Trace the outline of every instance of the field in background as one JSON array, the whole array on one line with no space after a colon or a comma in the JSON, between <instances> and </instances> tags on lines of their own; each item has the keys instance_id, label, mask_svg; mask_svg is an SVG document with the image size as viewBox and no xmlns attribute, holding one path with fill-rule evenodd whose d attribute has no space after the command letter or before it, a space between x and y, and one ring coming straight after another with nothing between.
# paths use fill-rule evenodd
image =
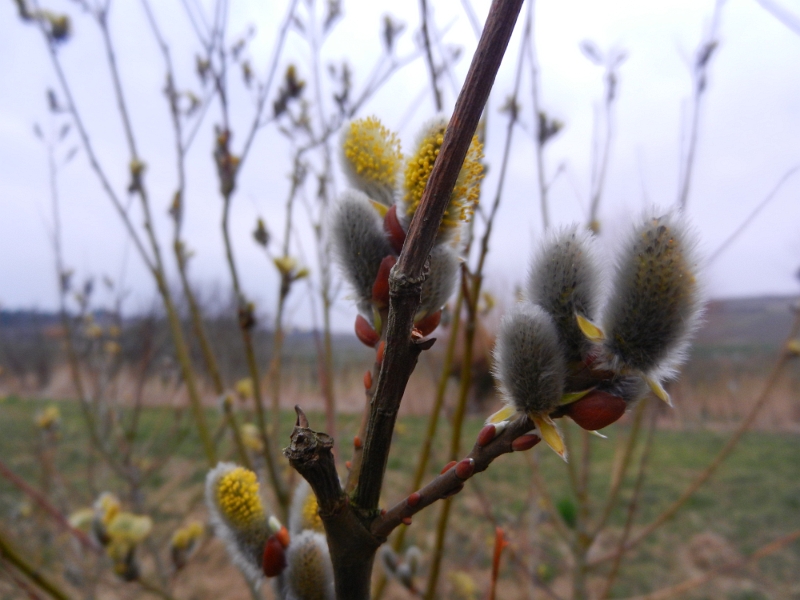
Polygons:
<instances>
[{"instance_id":1,"label":"field in background","mask_svg":"<svg viewBox=\"0 0 800 600\"><path fill-rule=\"evenodd\" d=\"M767 297L712 301L707 308L705 318L680 379L672 388L677 408L662 419L662 425L681 428L703 426L727 428L741 419L762 387L791 323L794 297ZM56 315L0 312L0 395L12 394L55 399L71 398L74 394L69 373L59 349L59 322ZM144 404L184 406L187 401L179 384L168 335L155 323L147 326L141 322L129 323L123 336L119 375L109 396L126 405L136 395L142 372L146 373L142 393ZM316 335L306 332L292 332L285 340L281 405L288 410L297 403L310 410L323 409L318 373ZM335 386L338 410L347 413L361 413L364 403L362 380L364 371L370 367L373 353L348 333L334 336ZM797 362L789 367L754 426L759 429L800 432L800 366ZM401 409L403 414L418 415L427 414L435 393L448 331L441 327L434 336L440 338L432 350L424 354L411 380ZM208 326L220 347L221 366L226 382L245 377L246 370L234 324L213 322ZM270 333L262 330L255 336L260 364L269 365L272 341ZM498 402L491 393L484 398L472 399L470 410L476 414L490 414ZM138 337L150 335L151 359L144 372L140 362L144 344ZM204 396L207 405L214 405L218 400L208 384ZM491 332L487 332L487 343L481 345L485 355L491 344ZM488 364L485 360L476 370L485 372ZM198 354L195 365L203 365Z\"/></svg>"},{"instance_id":2,"label":"field in background","mask_svg":"<svg viewBox=\"0 0 800 600\"><path fill-rule=\"evenodd\" d=\"M748 554L784 533L800 528L800 443L800 360L790 364L754 427L722 468L665 527L661 528L626 559L612 597L623 598L673 585ZM660 513L713 458L763 386L792 318L792 298L760 298L712 302L681 380L672 388L676 409L661 411L649 467L637 508L633 534ZM0 457L35 487L50 486L48 495L64 514L89 506L101 491L129 490L96 457L92 459L67 369L60 354L57 321L51 316L3 313L0 317ZM562 516L575 508L565 467L553 453L538 448L528 453L503 456L490 471L471 481L456 501L447 546L444 598L483 598L490 575L494 523L501 524L510 535L513 553L504 555L499 592L502 599L531 598L531 573L535 573L539 586L534 598L548 598L541 585L561 595L569 590L569 559L531 474L531 460L536 459ZM144 549L144 569L152 572L157 560L166 563L170 534L189 518L208 519L201 499L206 469L165 332L153 320L125 323L116 373L106 394L109 412L130 405L140 383L143 406L139 435L148 447L148 462L172 457L164 470L142 484L147 505L137 509L156 520L155 534ZM438 346L424 355L408 385L390 459L384 505L407 495L439 373L447 332L440 329ZM69 583L82 559L76 545L20 492L0 478L0 519L44 570ZM693 600L737 600L800 599L800 541L750 567L730 573L684 597ZM293 332L286 340L279 444L285 445L294 420L290 407L297 403L309 410L312 426L323 428L322 403L317 376L315 335ZM345 462L364 402L362 377L373 355L348 334L335 337L336 393L340 410L337 437ZM218 541L209 537L186 570L177 575L176 596L188 598L248 598L246 587ZM610 440L593 439L592 452L598 464L590 487L593 497L602 498L608 486L615 446L630 424L628 415L608 430ZM44 474L40 438L34 420L38 411L55 400L62 412L62 424L50 479ZM597 557L614 548L623 529L634 479L628 476L607 533L598 539L590 554ZM452 377L430 469L431 476L444 464L457 382ZM432 548L438 508L417 514L408 537L426 553ZM471 445L483 419L499 402L493 395L473 399L463 445ZM245 374L234 336L222 364L227 382ZM107 568L101 575L98 598L119 598L119 584ZM208 388L205 394L209 421L217 432L222 419L215 396ZM268 365L272 337L262 330L256 337L259 360ZM0 600L16 598L0 573ZM399 600L410 596L393 583L388 597ZM225 345L226 324L217 323L219 344ZM128 598L144 597L138 586L128 586ZM238 400L245 414L252 409L247 400ZM234 457L226 436L223 443L228 458ZM602 584L601 576L590 580L590 588ZM135 498L122 498L129 507Z\"/></svg>"},{"instance_id":3,"label":"field in background","mask_svg":"<svg viewBox=\"0 0 800 600\"><path fill-rule=\"evenodd\" d=\"M785 532L800 528L800 481L797 477L800 449L796 435L756 432L749 434L721 470L668 526L659 530L626 561L613 597L622 598L674 584L750 553ZM446 598L459 598L456 582L472 581L482 598L489 578L494 520L507 530L515 552L546 586L558 593L568 589L566 551L561 546L531 476L530 459L538 460L551 494L563 513L572 503L564 464L552 453L540 448L503 457L491 470L472 481L455 502L453 525L448 535ZM172 410L151 407L143 412L141 436L153 439L151 461L172 450L175 439L181 439L168 468L157 478L144 482L147 500L145 510L156 522L155 534L144 553L144 564L152 564L154 554L166 562L169 535L189 518L207 519L201 499L206 468L192 432L182 439L182 425L191 426L186 415L174 430ZM664 509L721 447L727 436L718 432L660 430L656 435L651 462L639 504L634 532ZM61 402L62 424L50 496L65 514L90 504L100 491L125 489L109 471L88 459L86 438L76 403ZM0 480L0 515L13 534L46 571L68 580L78 558L77 548L49 519L5 480ZM758 563L758 570L740 570L684 597L694 599L756 600L800 598L800 542ZM5 398L0 405L0 454L18 474L37 486L42 477L34 415L48 403L35 399ZM178 579L177 596L192 598L247 598L241 576L231 565L219 541L210 538ZM424 417L406 416L401 418L389 464L388 486L383 503L389 503L406 493L424 431ZM616 436L626 431L623 424L608 429L610 440L594 440L592 451L599 460L598 476L591 481L592 496L599 497L607 486ZM506 553L501 574L501 597L508 600L529 598L530 580ZM432 547L437 508L417 515L409 531L410 539L426 552ZM622 505L612 514L610 532L599 540L591 554L595 557L614 547L626 519ZM444 464L449 433L446 422L439 432L430 474ZM357 427L355 415L342 415L339 421L340 440L350 440ZM279 439L285 445L292 425L292 414L284 412ZM482 422L477 417L467 421L465 440L473 440ZM99 589L101 598L110 598L112 575L107 569ZM622 501L629 499L633 487L630 479L623 488ZM0 579L0 598L13 598L10 591ZM390 598L408 598L404 591L393 586ZM211 424L219 425L219 413L209 408ZM138 586L130 585L130 597L143 597ZM310 414L312 424L324 422L322 414ZM132 498L122 498L128 507ZM548 597L539 591L535 598Z\"/></svg>"}]
</instances>

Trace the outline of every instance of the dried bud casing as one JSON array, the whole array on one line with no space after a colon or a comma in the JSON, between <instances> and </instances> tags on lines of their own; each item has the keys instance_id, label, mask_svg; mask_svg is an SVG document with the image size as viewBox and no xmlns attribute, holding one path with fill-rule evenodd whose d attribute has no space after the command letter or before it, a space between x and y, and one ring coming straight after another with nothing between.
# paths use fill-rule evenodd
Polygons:
<instances>
[{"instance_id":1,"label":"dried bud casing","mask_svg":"<svg viewBox=\"0 0 800 600\"><path fill-rule=\"evenodd\" d=\"M659 377L670 373L681 361L690 336L697 324L701 313L701 295L696 278L697 264L693 254L695 243L683 220L674 214L668 213L659 217L648 218L635 228L618 260L613 294L607 307L604 321L606 334L604 345L609 358L609 366L615 371L632 370Z\"/></svg>"},{"instance_id":2,"label":"dried bud casing","mask_svg":"<svg viewBox=\"0 0 800 600\"><path fill-rule=\"evenodd\" d=\"M307 529L291 540L287 554L287 568L283 574L284 589L283 596L286 600L334 600L335 596L333 570L325 535Z\"/></svg>"},{"instance_id":3,"label":"dried bud casing","mask_svg":"<svg viewBox=\"0 0 800 600\"><path fill-rule=\"evenodd\" d=\"M553 319L540 307L526 302L515 306L504 318L501 324L494 353L494 372L506 401L520 412L546 415L557 406L562 395L567 371L563 351Z\"/></svg>"},{"instance_id":4,"label":"dried bud casing","mask_svg":"<svg viewBox=\"0 0 800 600\"><path fill-rule=\"evenodd\" d=\"M542 244L533 260L528 283L529 298L548 312L554 320L568 353L567 361L581 361L592 345L581 330L576 320L576 313L590 320L594 319L598 304L600 271L593 247L593 235L576 225L550 234Z\"/></svg>"},{"instance_id":5,"label":"dried bud casing","mask_svg":"<svg viewBox=\"0 0 800 600\"><path fill-rule=\"evenodd\" d=\"M383 257L394 253L383 229L382 220L365 194L354 190L348 190L341 196L332 218L331 236L336 257L344 272L345 277L355 290L359 308L363 313L371 315L370 305L372 296L372 291Z\"/></svg>"},{"instance_id":6,"label":"dried bud casing","mask_svg":"<svg viewBox=\"0 0 800 600\"><path fill-rule=\"evenodd\" d=\"M428 315L440 310L451 296L456 283L460 259L456 250L444 243L434 246L429 258L429 274L422 286L420 306L414 320L418 321Z\"/></svg>"}]
</instances>

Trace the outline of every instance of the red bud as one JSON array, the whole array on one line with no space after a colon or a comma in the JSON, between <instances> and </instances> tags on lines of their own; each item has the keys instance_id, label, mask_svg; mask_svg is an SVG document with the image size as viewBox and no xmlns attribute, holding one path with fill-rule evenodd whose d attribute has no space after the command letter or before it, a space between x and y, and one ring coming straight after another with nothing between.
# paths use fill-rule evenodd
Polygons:
<instances>
[{"instance_id":1,"label":"red bud","mask_svg":"<svg viewBox=\"0 0 800 600\"><path fill-rule=\"evenodd\" d=\"M457 461L451 461L445 465L439 474L443 474L449 470L454 466L456 465Z\"/></svg>"},{"instance_id":2,"label":"red bud","mask_svg":"<svg viewBox=\"0 0 800 600\"><path fill-rule=\"evenodd\" d=\"M469 459L464 459L457 463L455 467L455 471L456 475L459 479L465 480L472 476L474 472L475 468L475 461L471 458L467 458Z\"/></svg>"},{"instance_id":3,"label":"red bud","mask_svg":"<svg viewBox=\"0 0 800 600\"><path fill-rule=\"evenodd\" d=\"M412 517L409 516L407 517L402 518L402 521L405 525L410 526L412 523Z\"/></svg>"},{"instance_id":4,"label":"red bud","mask_svg":"<svg viewBox=\"0 0 800 600\"><path fill-rule=\"evenodd\" d=\"M372 387L372 384L373 380L371 371L366 371L363 380L365 389L368 390Z\"/></svg>"},{"instance_id":5,"label":"red bud","mask_svg":"<svg viewBox=\"0 0 800 600\"><path fill-rule=\"evenodd\" d=\"M376 363L381 364L383 360L385 349L385 341L381 341L376 354Z\"/></svg>"},{"instance_id":6,"label":"red bud","mask_svg":"<svg viewBox=\"0 0 800 600\"><path fill-rule=\"evenodd\" d=\"M362 441L360 437L358 436L354 436L354 446L357 450L358 449L362 448Z\"/></svg>"},{"instance_id":7,"label":"red bud","mask_svg":"<svg viewBox=\"0 0 800 600\"><path fill-rule=\"evenodd\" d=\"M399 254L401 251L406 237L406 233L401 225L397 216L397 205L395 204L389 208L384 218L383 226L384 230L387 234L390 243L393 249Z\"/></svg>"},{"instance_id":8,"label":"red bud","mask_svg":"<svg viewBox=\"0 0 800 600\"><path fill-rule=\"evenodd\" d=\"M431 334L438 326L441 320L442 311L440 310L426 316L416 323L415 322L415 327L420 333L421 337L425 337Z\"/></svg>"},{"instance_id":9,"label":"red bud","mask_svg":"<svg viewBox=\"0 0 800 600\"><path fill-rule=\"evenodd\" d=\"M352 465L351 461L347 460L345 464L346 468L349 470L351 469Z\"/></svg>"},{"instance_id":10,"label":"red bud","mask_svg":"<svg viewBox=\"0 0 800 600\"><path fill-rule=\"evenodd\" d=\"M290 543L290 535L286 527L282 526L280 530L275 534L275 536L284 548L288 547Z\"/></svg>"},{"instance_id":11,"label":"red bud","mask_svg":"<svg viewBox=\"0 0 800 600\"><path fill-rule=\"evenodd\" d=\"M421 496L419 492L413 492L413 493L409 495L406 501L409 507L413 507L417 505L420 501L421 500Z\"/></svg>"},{"instance_id":12,"label":"red bud","mask_svg":"<svg viewBox=\"0 0 800 600\"><path fill-rule=\"evenodd\" d=\"M381 308L386 308L389 304L389 298L390 292L389 279L390 271L397 261L397 257L390 255L383 258L380 265L379 270L372 288L372 300Z\"/></svg>"},{"instance_id":13,"label":"red bud","mask_svg":"<svg viewBox=\"0 0 800 600\"><path fill-rule=\"evenodd\" d=\"M280 541L276 535L271 535L267 540L263 553L262 568L264 575L268 577L275 577L281 574L286 567L287 563L284 548Z\"/></svg>"},{"instance_id":14,"label":"red bud","mask_svg":"<svg viewBox=\"0 0 800 600\"><path fill-rule=\"evenodd\" d=\"M478 435L477 440L477 445L482 447L490 443L494 438L496 434L496 428L494 424L488 424L482 428Z\"/></svg>"},{"instance_id":15,"label":"red bud","mask_svg":"<svg viewBox=\"0 0 800 600\"><path fill-rule=\"evenodd\" d=\"M595 391L588 394L579 400L565 406L564 411L569 416L581 427L587 430L593 431L601 429L615 422L624 414L627 405L622 398L602 391Z\"/></svg>"},{"instance_id":16,"label":"red bud","mask_svg":"<svg viewBox=\"0 0 800 600\"><path fill-rule=\"evenodd\" d=\"M355 331L356 335L361 342L369 347L373 347L377 344L379 337L377 333L369 323L362 315L357 315L355 323Z\"/></svg>"},{"instance_id":17,"label":"red bud","mask_svg":"<svg viewBox=\"0 0 800 600\"><path fill-rule=\"evenodd\" d=\"M511 445L513 451L524 451L530 449L541 441L541 439L538 435L532 434L524 434L513 441Z\"/></svg>"}]
</instances>

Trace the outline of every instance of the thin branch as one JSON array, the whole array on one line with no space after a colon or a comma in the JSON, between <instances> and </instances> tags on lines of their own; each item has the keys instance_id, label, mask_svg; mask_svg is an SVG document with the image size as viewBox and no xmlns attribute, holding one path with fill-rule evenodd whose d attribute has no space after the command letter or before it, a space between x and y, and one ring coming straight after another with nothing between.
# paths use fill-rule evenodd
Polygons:
<instances>
[{"instance_id":1,"label":"thin branch","mask_svg":"<svg viewBox=\"0 0 800 600\"><path fill-rule=\"evenodd\" d=\"M615 580L619 572L624 554L622 551L630 535L644 482L650 455L652 449L658 414L658 406L651 406L651 419L645 444L642 453L632 495L628 505L626 520L622 536L618 544L618 550L606 579L603 589L599 597L603 600L609 597Z\"/></svg>"},{"instance_id":2,"label":"thin branch","mask_svg":"<svg viewBox=\"0 0 800 600\"><path fill-rule=\"evenodd\" d=\"M708 265L718 258L752 223L760 212L775 198L782 187L795 173L800 172L800 164L794 166L786 172L784 174L769 193L730 236L713 252L707 260Z\"/></svg>"},{"instance_id":3,"label":"thin branch","mask_svg":"<svg viewBox=\"0 0 800 600\"><path fill-rule=\"evenodd\" d=\"M518 439L527 441L525 434L534 428L532 421L526 416L511 421L500 434L483 446L477 441L466 458L451 466L419 490L393 506L374 520L371 526L372 531L376 536L385 537L402 523L408 524L413 516L428 506L439 500L448 498L461 491L466 481L476 474L485 471L493 461L501 455L513 452L520 442L514 443ZM530 440L534 445L540 441L538 437L530 433Z\"/></svg>"},{"instance_id":4,"label":"thin branch","mask_svg":"<svg viewBox=\"0 0 800 600\"><path fill-rule=\"evenodd\" d=\"M707 90L708 66L718 44L716 37L721 14L721 10L724 0L716 0L712 21L708 34L698 47L693 66L693 84L692 117L689 134L689 139L685 157L682 165L683 175L681 179L678 197L678 205L682 210L686 210L691 183L699 132L700 115L702 99Z\"/></svg>"},{"instance_id":5,"label":"thin branch","mask_svg":"<svg viewBox=\"0 0 800 600\"><path fill-rule=\"evenodd\" d=\"M299 0L291 0L279 32L273 52L274 52L267 74L266 79L261 89L257 100L254 118L240 154L240 167L245 160L249 152L256 134L260 127L262 114L270 93L280 57L292 20L298 1Z\"/></svg>"},{"instance_id":6,"label":"thin branch","mask_svg":"<svg viewBox=\"0 0 800 600\"><path fill-rule=\"evenodd\" d=\"M758 4L784 25L796 34L800 36L800 18L773 0L756 0Z\"/></svg>"},{"instance_id":7,"label":"thin branch","mask_svg":"<svg viewBox=\"0 0 800 600\"><path fill-rule=\"evenodd\" d=\"M518 112L517 104L522 77L525 48L531 37L532 20L529 12L520 48L513 91L509 104L509 118L496 193L481 242L478 264L474 273L468 277L466 269L462 270L462 284L471 283L470 289L462 294L466 302L467 310L463 364L459 396L452 422L450 460L455 460L460 452L461 430L471 383L471 367L477 319L477 306L483 282L483 271L487 255L494 222L502 197L512 145L513 133L517 122ZM452 501L448 499L442 508L438 524L426 595L429 599L435 596L438 577L444 550L445 536Z\"/></svg>"},{"instance_id":8,"label":"thin branch","mask_svg":"<svg viewBox=\"0 0 800 600\"><path fill-rule=\"evenodd\" d=\"M371 408L361 474L354 500L357 506L366 511L373 511L377 508L397 413L407 381L415 365L420 349L410 338L414 318L420 299L420 290L426 274L428 257L433 246L437 231L490 91L515 24L523 0L494 0L483 33L445 135L443 143L398 261L390 275L390 310L387 326L386 351L378 381L375 399Z\"/></svg>"},{"instance_id":9,"label":"thin branch","mask_svg":"<svg viewBox=\"0 0 800 600\"><path fill-rule=\"evenodd\" d=\"M647 403L643 401L636 406L630 432L628 434L619 462L613 470L611 484L606 500L604 508L592 534L594 539L605 526L609 517L613 510L630 463L634 448L638 439L639 432L644 414L644 410Z\"/></svg>"},{"instance_id":10,"label":"thin branch","mask_svg":"<svg viewBox=\"0 0 800 600\"><path fill-rule=\"evenodd\" d=\"M49 502L45 496L32 487L23 479L11 470L4 462L0 460L0 474L29 497L55 520L59 526L73 536L87 549L97 553L102 552L97 544L82 531L71 526L69 522L60 511Z\"/></svg>"},{"instance_id":11,"label":"thin branch","mask_svg":"<svg viewBox=\"0 0 800 600\"><path fill-rule=\"evenodd\" d=\"M533 132L539 194L542 221L544 230L549 229L548 187L546 177L544 159L544 150L545 146L537 124ZM528 51L531 70L531 92L533 115L533 123L538 124L543 113L541 108L539 82L539 71L536 56L535 29L532 28L530 43L528 45ZM530 0L528 10L532 20L535 10L535 0Z\"/></svg>"},{"instance_id":12,"label":"thin branch","mask_svg":"<svg viewBox=\"0 0 800 600\"><path fill-rule=\"evenodd\" d=\"M435 106L437 112L441 112L443 108L442 96L438 85L437 76L437 72L432 53L429 31L428 30L428 20L429 16L427 4L427 0L420 0L421 30L428 68L429 73L431 80L431 88L434 98Z\"/></svg>"},{"instance_id":13,"label":"thin branch","mask_svg":"<svg viewBox=\"0 0 800 600\"><path fill-rule=\"evenodd\" d=\"M90 165L100 180L101 185L121 218L124 226L148 269L152 270L154 266L152 259L148 254L135 228L126 208L114 190L109 179L99 162L89 138L88 132L80 115L58 55L56 47L50 39L43 25L39 22L39 27L42 34L63 93L66 97L67 105L66 109L71 116L75 124L88 158ZM39 11L38 2L34 0L34 5Z\"/></svg>"}]
</instances>

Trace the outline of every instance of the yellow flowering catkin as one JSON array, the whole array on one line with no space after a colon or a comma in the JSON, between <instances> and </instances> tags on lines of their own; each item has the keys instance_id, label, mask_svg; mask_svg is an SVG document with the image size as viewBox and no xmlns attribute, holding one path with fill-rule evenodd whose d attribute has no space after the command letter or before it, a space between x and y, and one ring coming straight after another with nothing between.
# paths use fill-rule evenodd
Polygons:
<instances>
[{"instance_id":1,"label":"yellow flowering catkin","mask_svg":"<svg viewBox=\"0 0 800 600\"><path fill-rule=\"evenodd\" d=\"M431 174L434 163L443 143L447 122L440 119L424 128L414 154L407 159L403 191L403 200L405 207L405 217L410 221L419 206L423 193ZM439 232L444 233L454 230L460 223L468 221L474 212L480 193L480 181L483 175L482 155L482 146L475 135L472 140L444 215Z\"/></svg>"},{"instance_id":2,"label":"yellow flowering catkin","mask_svg":"<svg viewBox=\"0 0 800 600\"><path fill-rule=\"evenodd\" d=\"M204 531L204 527L202 523L196 521L192 521L187 525L175 531L171 540L171 546L176 549L185 550L189 548L199 540Z\"/></svg>"},{"instance_id":3,"label":"yellow flowering catkin","mask_svg":"<svg viewBox=\"0 0 800 600\"><path fill-rule=\"evenodd\" d=\"M234 527L244 529L254 524L263 522L265 515L259 494L259 485L255 473L242 467L236 467L221 477L217 483L216 494L217 504L222 514Z\"/></svg>"},{"instance_id":4,"label":"yellow flowering catkin","mask_svg":"<svg viewBox=\"0 0 800 600\"><path fill-rule=\"evenodd\" d=\"M289 530L292 536L298 535L303 531L310 530L324 534L324 527L321 519L318 513L319 508L316 497L306 481L301 481L295 489L289 513Z\"/></svg>"},{"instance_id":5,"label":"yellow flowering catkin","mask_svg":"<svg viewBox=\"0 0 800 600\"><path fill-rule=\"evenodd\" d=\"M303 507L303 520L305 525L304 529L309 529L320 532L324 532L322 521L318 513L319 508L316 497L313 493L309 493Z\"/></svg>"},{"instance_id":6,"label":"yellow flowering catkin","mask_svg":"<svg viewBox=\"0 0 800 600\"><path fill-rule=\"evenodd\" d=\"M388 130L375 116L353 121L344 128L341 144L346 173L354 186L364 192L373 199L388 205L392 203L393 192L396 186L398 173L402 160L399 140L396 134Z\"/></svg>"},{"instance_id":7,"label":"yellow flowering catkin","mask_svg":"<svg viewBox=\"0 0 800 600\"><path fill-rule=\"evenodd\" d=\"M210 520L216 536L223 540L232 559L243 571L251 582L258 582L262 576L261 562L265 544L270 534L267 516L259 494L259 486L256 474L249 470L231 463L222 462L209 472L206 478L206 502L209 509Z\"/></svg>"}]
</instances>

